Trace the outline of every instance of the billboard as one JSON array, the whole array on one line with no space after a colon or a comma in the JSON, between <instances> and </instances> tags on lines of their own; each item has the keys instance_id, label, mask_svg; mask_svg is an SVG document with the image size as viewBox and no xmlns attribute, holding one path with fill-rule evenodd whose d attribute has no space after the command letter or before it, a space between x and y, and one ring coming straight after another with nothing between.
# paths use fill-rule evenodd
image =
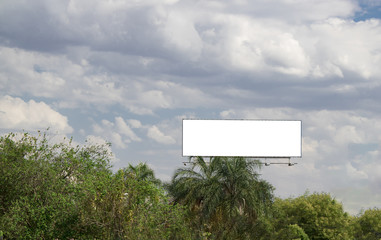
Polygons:
<instances>
[{"instance_id":1,"label":"billboard","mask_svg":"<svg viewBox=\"0 0 381 240\"><path fill-rule=\"evenodd\" d=\"M298 120L205 120L183 119L183 156L232 156L255 157L302 157L302 122Z\"/></svg>"}]
</instances>

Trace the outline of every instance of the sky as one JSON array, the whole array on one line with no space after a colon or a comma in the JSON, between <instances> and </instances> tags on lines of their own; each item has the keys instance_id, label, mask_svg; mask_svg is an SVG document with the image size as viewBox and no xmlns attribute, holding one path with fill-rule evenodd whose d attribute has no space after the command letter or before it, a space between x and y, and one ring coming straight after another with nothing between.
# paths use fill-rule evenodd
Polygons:
<instances>
[{"instance_id":1,"label":"sky","mask_svg":"<svg viewBox=\"0 0 381 240\"><path fill-rule=\"evenodd\" d=\"M0 0L0 133L27 131L32 133L49 128L49 134L55 137L73 137L75 142L112 143L114 170L142 162L149 164L159 178L168 182L176 169L182 167L187 158L182 156L182 119L256 119L301 120L303 125L302 158L292 159L297 165L290 167L283 165L272 165L261 170L261 176L275 187L275 195L283 198L298 196L306 192L328 192L343 204L346 211L356 215L362 209L381 207L381 37L381 2L377 0L244 0L46 0Z\"/></svg>"}]
</instances>

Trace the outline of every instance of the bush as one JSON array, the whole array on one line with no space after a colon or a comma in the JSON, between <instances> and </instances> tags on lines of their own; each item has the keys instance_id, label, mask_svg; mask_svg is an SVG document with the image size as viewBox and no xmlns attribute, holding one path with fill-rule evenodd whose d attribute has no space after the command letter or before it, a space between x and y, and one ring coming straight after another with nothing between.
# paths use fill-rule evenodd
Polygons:
<instances>
[{"instance_id":1,"label":"bush","mask_svg":"<svg viewBox=\"0 0 381 240\"><path fill-rule=\"evenodd\" d=\"M49 144L46 134L40 134L36 137L26 133L20 137L12 133L0 138L0 213L0 228L6 239L155 239L191 239L191 233L185 220L183 209L179 206L170 205L162 189L151 181L141 180L123 170L112 174L110 162L111 153L107 149L108 145L73 146L71 139L54 145Z\"/></svg>"}]
</instances>

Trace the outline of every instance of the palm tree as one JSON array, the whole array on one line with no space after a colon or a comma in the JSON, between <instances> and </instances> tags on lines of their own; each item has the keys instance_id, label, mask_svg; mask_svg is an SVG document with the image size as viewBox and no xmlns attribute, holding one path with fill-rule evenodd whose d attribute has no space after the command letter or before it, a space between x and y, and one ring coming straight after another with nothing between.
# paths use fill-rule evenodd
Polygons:
<instances>
[{"instance_id":1,"label":"palm tree","mask_svg":"<svg viewBox=\"0 0 381 240\"><path fill-rule=\"evenodd\" d=\"M128 167L124 169L125 173L129 176L131 176L140 181L148 181L152 183L157 186L159 186L161 185L161 181L155 177L154 172L146 163L139 163L138 165L134 166L130 164L129 165Z\"/></svg>"},{"instance_id":2,"label":"palm tree","mask_svg":"<svg viewBox=\"0 0 381 240\"><path fill-rule=\"evenodd\" d=\"M176 171L171 183L168 188L169 192L174 198L174 202L183 204L189 208L190 212L200 226L207 226L207 231L214 232L217 239L232 233L237 235L241 235L247 232L247 228L253 226L258 216L266 213L266 211L273 199L272 191L273 187L263 180L259 180L257 170L261 166L258 161L241 157L211 157L208 163L201 157L190 158L192 165L188 168L181 168Z\"/></svg>"}]
</instances>

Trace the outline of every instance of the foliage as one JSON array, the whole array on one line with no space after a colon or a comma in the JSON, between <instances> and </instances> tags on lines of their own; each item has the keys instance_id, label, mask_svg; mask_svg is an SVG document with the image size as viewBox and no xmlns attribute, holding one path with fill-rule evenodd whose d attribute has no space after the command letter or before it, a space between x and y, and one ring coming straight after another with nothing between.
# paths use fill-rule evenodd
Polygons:
<instances>
[{"instance_id":1,"label":"foliage","mask_svg":"<svg viewBox=\"0 0 381 240\"><path fill-rule=\"evenodd\" d=\"M84 179L81 174L94 171L93 167L87 165L89 161L99 168L103 168L107 172L107 162L101 157L94 159L79 157L84 152L92 153L92 149L76 147L70 147L71 141L67 144L55 144L49 147L46 135L35 137L25 133L16 141L17 135L11 134L0 138L0 147L1 151L0 162L0 179L2 183L0 189L1 202L0 217L0 226L4 231L6 238L18 238L28 239L51 238L55 236L62 238L75 235L75 228L79 221L77 211L79 206L74 200L79 197L80 190L73 182L76 177ZM72 167L84 169L80 175L78 171L70 171L69 162L73 162Z\"/></svg>"},{"instance_id":2,"label":"foliage","mask_svg":"<svg viewBox=\"0 0 381 240\"><path fill-rule=\"evenodd\" d=\"M191 167L177 169L171 183L166 185L166 192L147 164L132 165L113 173L110 164L111 155L107 145L96 145L74 146L71 139L65 139L62 143L50 144L46 133L35 136L25 133L21 135L12 133L0 138L0 238L9 239L255 239L334 240L338 239L375 240L381 239L381 209L367 209L355 218L344 212L342 205L326 193L305 194L295 198L273 199L273 186L259 178L257 171L260 166L257 161L238 157L211 157L209 163L200 157L193 158Z\"/></svg>"},{"instance_id":3,"label":"foliage","mask_svg":"<svg viewBox=\"0 0 381 240\"><path fill-rule=\"evenodd\" d=\"M86 200L87 206L83 208L83 216L87 218L85 222L90 224L87 227L93 232L99 232L98 237L101 239L175 239L189 239L191 234L185 221L183 209L179 206L175 206L171 205L161 189L151 182L147 180L142 180L131 176L126 173L125 169L121 169L113 176L107 184L103 192L96 192L95 195L89 195L89 199Z\"/></svg>"},{"instance_id":4,"label":"foliage","mask_svg":"<svg viewBox=\"0 0 381 240\"><path fill-rule=\"evenodd\" d=\"M381 209L375 208L373 209L369 209L357 216L353 222L353 223L355 230L355 239L362 240L377 240L381 239Z\"/></svg>"},{"instance_id":5,"label":"foliage","mask_svg":"<svg viewBox=\"0 0 381 240\"><path fill-rule=\"evenodd\" d=\"M139 163L138 165L134 166L130 164L129 165L128 167L124 169L124 172L129 175L139 180L143 180L148 181L158 186L162 185L161 184L161 182L159 179L155 178L154 171L151 169L149 167L146 163Z\"/></svg>"},{"instance_id":6,"label":"foliage","mask_svg":"<svg viewBox=\"0 0 381 240\"><path fill-rule=\"evenodd\" d=\"M299 236L304 235L303 232L308 235L309 239L313 240L318 239L353 239L353 232L351 226L351 217L344 211L341 203L339 203L328 194L326 193L315 193L310 195L306 194L302 196L283 200L281 199L276 199L274 206L276 210L274 219L276 219L275 228L278 234L283 234L284 231L289 232L290 226L294 226L294 230L300 231ZM288 229L284 229L285 225Z\"/></svg>"},{"instance_id":7,"label":"foliage","mask_svg":"<svg viewBox=\"0 0 381 240\"><path fill-rule=\"evenodd\" d=\"M258 174L254 171L260 167L257 161L252 160L239 157L211 157L209 163L205 161L202 157L195 157L190 168L182 168L177 170L168 189L175 202L187 206L191 217L194 223L194 227L200 231L210 232L212 238L218 239L223 238L250 238L250 234L254 231L253 227L258 217L267 213L273 199L272 193L273 189L271 185L264 181L258 179Z\"/></svg>"},{"instance_id":8,"label":"foliage","mask_svg":"<svg viewBox=\"0 0 381 240\"><path fill-rule=\"evenodd\" d=\"M170 204L162 189L154 182L153 171L147 168L145 170L152 173L150 178L146 179L130 174L128 170L123 169L114 174L110 169L110 154L107 150L107 146L100 145L82 146L73 146L71 139L57 144L50 144L46 135L42 134L36 137L26 133L21 136L12 133L0 138L0 228L5 239L154 239L191 239L191 233L185 220L183 207Z\"/></svg>"},{"instance_id":9,"label":"foliage","mask_svg":"<svg viewBox=\"0 0 381 240\"><path fill-rule=\"evenodd\" d=\"M292 224L285 227L276 232L275 237L274 239L283 240L309 240L309 238L308 236L301 227L296 224Z\"/></svg>"}]
</instances>

